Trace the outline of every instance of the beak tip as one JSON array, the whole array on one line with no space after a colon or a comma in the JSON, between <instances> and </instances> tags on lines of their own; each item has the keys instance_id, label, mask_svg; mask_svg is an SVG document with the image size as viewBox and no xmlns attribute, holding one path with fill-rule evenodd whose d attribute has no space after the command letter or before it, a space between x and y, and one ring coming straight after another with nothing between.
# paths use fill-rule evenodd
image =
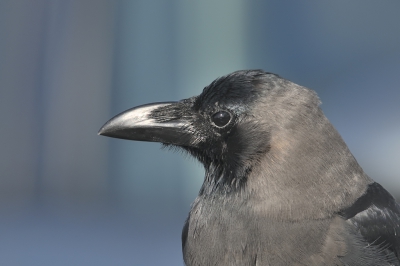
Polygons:
<instances>
[{"instance_id":1,"label":"beak tip","mask_svg":"<svg viewBox=\"0 0 400 266\"><path fill-rule=\"evenodd\" d=\"M107 130L108 132L107 127L108 123L107 123L101 127L98 132L97 135L106 136L107 136Z\"/></svg>"}]
</instances>

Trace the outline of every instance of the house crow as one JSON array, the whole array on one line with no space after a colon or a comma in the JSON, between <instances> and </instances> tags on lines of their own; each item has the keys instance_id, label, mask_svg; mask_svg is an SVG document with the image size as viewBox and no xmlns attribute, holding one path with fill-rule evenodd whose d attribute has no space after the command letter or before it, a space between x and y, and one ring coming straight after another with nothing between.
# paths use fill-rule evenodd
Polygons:
<instances>
[{"instance_id":1,"label":"house crow","mask_svg":"<svg viewBox=\"0 0 400 266\"><path fill-rule=\"evenodd\" d=\"M123 139L156 142L179 147L198 159L204 165L205 173L204 181L183 228L182 239L183 258L186 266L203 265L258 265L344 265L355 266L400 265L400 207L385 189L366 175L353 156L339 134L325 116L319 106L320 102L315 92L270 73L259 70L247 70L235 72L217 79L207 86L200 95L179 101L148 104L130 109L109 120L99 131L100 135Z\"/></svg>"}]
</instances>

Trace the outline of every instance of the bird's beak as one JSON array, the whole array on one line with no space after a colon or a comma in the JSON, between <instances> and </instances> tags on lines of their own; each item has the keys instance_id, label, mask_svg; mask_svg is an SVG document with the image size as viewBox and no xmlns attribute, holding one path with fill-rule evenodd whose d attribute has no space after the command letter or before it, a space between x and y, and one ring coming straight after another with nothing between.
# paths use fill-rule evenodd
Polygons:
<instances>
[{"instance_id":1,"label":"bird's beak","mask_svg":"<svg viewBox=\"0 0 400 266\"><path fill-rule=\"evenodd\" d=\"M125 111L117 115L111 119L99 130L98 134L101 135L116 138L141 141L159 142L164 143L185 146L189 145L192 137L188 129L190 121L181 117L177 111L181 108L182 102L164 102L162 103L155 103L139 106Z\"/></svg>"}]
</instances>

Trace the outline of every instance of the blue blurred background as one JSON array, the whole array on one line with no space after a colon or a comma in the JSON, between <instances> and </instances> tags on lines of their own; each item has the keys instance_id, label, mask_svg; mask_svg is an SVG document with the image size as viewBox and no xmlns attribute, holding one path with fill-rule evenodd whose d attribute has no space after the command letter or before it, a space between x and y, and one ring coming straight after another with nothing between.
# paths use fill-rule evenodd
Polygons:
<instances>
[{"instance_id":1,"label":"blue blurred background","mask_svg":"<svg viewBox=\"0 0 400 266\"><path fill-rule=\"evenodd\" d=\"M223 0L184 1L38 0L0 0L0 115L1 119L0 188L0 265L182 265L180 235L185 218L202 182L203 169L192 158L160 149L160 144L131 142L97 136L98 129L112 116L128 108L148 102L176 100L196 95L215 78L238 69L262 68L317 91L323 103L322 108L341 134L365 171L400 199L400 1L351 1L257 1Z\"/></svg>"}]
</instances>

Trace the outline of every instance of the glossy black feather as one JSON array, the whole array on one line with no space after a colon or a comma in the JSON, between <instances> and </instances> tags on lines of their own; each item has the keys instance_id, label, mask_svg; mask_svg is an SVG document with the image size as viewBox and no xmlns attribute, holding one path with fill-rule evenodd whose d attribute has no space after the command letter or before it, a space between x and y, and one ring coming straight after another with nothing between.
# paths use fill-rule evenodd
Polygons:
<instances>
[{"instance_id":1,"label":"glossy black feather","mask_svg":"<svg viewBox=\"0 0 400 266\"><path fill-rule=\"evenodd\" d=\"M392 196L379 184L375 182L369 185L365 194L361 197L350 207L340 212L340 215L349 220L354 225L369 244L387 248L388 252L393 252L400 261L400 207Z\"/></svg>"}]
</instances>

